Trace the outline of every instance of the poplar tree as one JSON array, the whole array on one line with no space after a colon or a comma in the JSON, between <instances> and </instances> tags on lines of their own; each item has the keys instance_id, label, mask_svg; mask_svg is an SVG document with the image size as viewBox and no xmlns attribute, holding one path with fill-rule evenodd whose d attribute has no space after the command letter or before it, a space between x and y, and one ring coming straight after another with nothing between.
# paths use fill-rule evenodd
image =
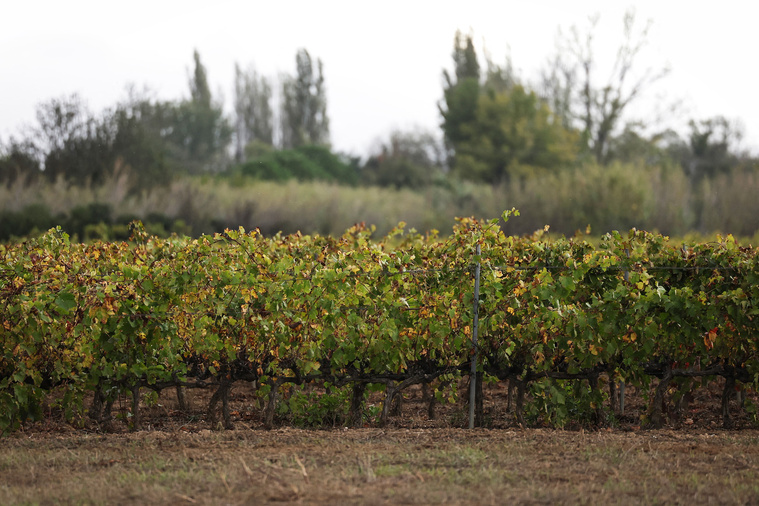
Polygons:
<instances>
[{"instance_id":1,"label":"poplar tree","mask_svg":"<svg viewBox=\"0 0 759 506\"><path fill-rule=\"evenodd\" d=\"M285 76L282 81L281 126L281 142L282 148L293 148L309 144L320 145L329 145L329 121L327 113L327 104L322 61L318 58L315 66L310 55L306 49L300 49L296 55L296 76Z\"/></svg>"},{"instance_id":2,"label":"poplar tree","mask_svg":"<svg viewBox=\"0 0 759 506\"><path fill-rule=\"evenodd\" d=\"M224 150L231 139L232 130L224 117L221 103L213 101L207 77L207 72L196 49L194 53L194 68L189 81L190 99L182 101L175 110L175 116L169 138L173 145L174 156L180 160L187 172L194 173L220 169L224 161Z\"/></svg>"},{"instance_id":3,"label":"poplar tree","mask_svg":"<svg viewBox=\"0 0 759 506\"><path fill-rule=\"evenodd\" d=\"M235 95L234 99L235 121L236 160L243 163L246 159L245 147L254 142L269 146L273 145L273 113L271 105L272 89L268 79L260 75L254 68L246 72L240 69L239 65L235 65Z\"/></svg>"}]
</instances>

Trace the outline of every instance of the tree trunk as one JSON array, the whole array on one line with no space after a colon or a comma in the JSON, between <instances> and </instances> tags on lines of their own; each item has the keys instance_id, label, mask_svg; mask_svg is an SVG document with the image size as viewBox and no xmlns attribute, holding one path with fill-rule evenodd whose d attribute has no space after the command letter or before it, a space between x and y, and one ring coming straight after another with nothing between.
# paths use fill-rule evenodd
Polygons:
<instances>
[{"instance_id":1,"label":"tree trunk","mask_svg":"<svg viewBox=\"0 0 759 506\"><path fill-rule=\"evenodd\" d=\"M175 389L178 405L179 410L183 412L188 411L188 408L185 393L185 388L180 385L176 385Z\"/></svg>"},{"instance_id":2,"label":"tree trunk","mask_svg":"<svg viewBox=\"0 0 759 506\"><path fill-rule=\"evenodd\" d=\"M725 378L725 383L722 395L721 403L721 407L723 423L723 428L728 429L732 428L733 424L730 416L729 405L730 397L734 394L736 381L734 376L729 376Z\"/></svg>"},{"instance_id":3,"label":"tree trunk","mask_svg":"<svg viewBox=\"0 0 759 506\"><path fill-rule=\"evenodd\" d=\"M390 412L392 416L398 417L402 416L403 402L403 394L401 389L399 389L395 392Z\"/></svg>"},{"instance_id":4,"label":"tree trunk","mask_svg":"<svg viewBox=\"0 0 759 506\"><path fill-rule=\"evenodd\" d=\"M672 373L671 366L667 366L665 370L664 374L657 387L650 411L649 421L645 428L653 429L657 429L662 427L664 423L663 411L662 407L665 399L665 394L669 384L673 376Z\"/></svg>"},{"instance_id":5,"label":"tree trunk","mask_svg":"<svg viewBox=\"0 0 759 506\"><path fill-rule=\"evenodd\" d=\"M353 384L350 412L350 419L352 427L359 428L363 426L363 415L364 395L366 388L366 383L361 382L357 382Z\"/></svg>"},{"instance_id":6,"label":"tree trunk","mask_svg":"<svg viewBox=\"0 0 759 506\"><path fill-rule=\"evenodd\" d=\"M104 402L105 401L105 397L100 386L98 386L95 390L89 414L90 419L91 419L99 424L102 423Z\"/></svg>"},{"instance_id":7,"label":"tree trunk","mask_svg":"<svg viewBox=\"0 0 759 506\"><path fill-rule=\"evenodd\" d=\"M219 386L210 399L208 410L208 416L212 430L215 429L220 428L217 424L217 406L220 400L221 401L222 407L222 421L224 429L232 430L234 426L231 421L231 418L229 406L229 393L231 389L232 383L225 378L220 381Z\"/></svg>"},{"instance_id":8,"label":"tree trunk","mask_svg":"<svg viewBox=\"0 0 759 506\"><path fill-rule=\"evenodd\" d=\"M264 425L266 429L273 429L273 424L274 418L277 399L279 386L282 384L281 378L277 378L271 385L271 389L268 395L268 401L264 413Z\"/></svg>"},{"instance_id":9,"label":"tree trunk","mask_svg":"<svg viewBox=\"0 0 759 506\"><path fill-rule=\"evenodd\" d=\"M618 395L616 386L616 382L613 377L612 373L609 373L609 392L610 406L612 413L617 414L618 410L618 399L617 395Z\"/></svg>"},{"instance_id":10,"label":"tree trunk","mask_svg":"<svg viewBox=\"0 0 759 506\"><path fill-rule=\"evenodd\" d=\"M515 414L517 422L520 426L524 426L525 424L524 414L523 410L525 393L527 382L514 377L512 378L516 384L516 392L517 392L515 404Z\"/></svg>"},{"instance_id":11,"label":"tree trunk","mask_svg":"<svg viewBox=\"0 0 759 506\"><path fill-rule=\"evenodd\" d=\"M593 414L594 422L595 426L600 426L603 421L603 414L602 407L599 403L596 407ZM593 374L588 380L591 392L591 394L595 396L598 391L598 374Z\"/></svg>"},{"instance_id":12,"label":"tree trunk","mask_svg":"<svg viewBox=\"0 0 759 506\"><path fill-rule=\"evenodd\" d=\"M506 412L509 413L513 408L513 404L514 392L516 388L516 384L515 380L510 376L507 380L507 401Z\"/></svg>"},{"instance_id":13,"label":"tree trunk","mask_svg":"<svg viewBox=\"0 0 759 506\"><path fill-rule=\"evenodd\" d=\"M140 385L135 385L131 387L132 399L132 416L131 431L136 431L140 430L139 402L140 400Z\"/></svg>"},{"instance_id":14,"label":"tree trunk","mask_svg":"<svg viewBox=\"0 0 759 506\"><path fill-rule=\"evenodd\" d=\"M389 383L386 388L386 392L380 419L380 424L383 428L386 426L390 411L392 402L398 392L396 386ZM363 400L363 394L362 397Z\"/></svg>"}]
</instances>

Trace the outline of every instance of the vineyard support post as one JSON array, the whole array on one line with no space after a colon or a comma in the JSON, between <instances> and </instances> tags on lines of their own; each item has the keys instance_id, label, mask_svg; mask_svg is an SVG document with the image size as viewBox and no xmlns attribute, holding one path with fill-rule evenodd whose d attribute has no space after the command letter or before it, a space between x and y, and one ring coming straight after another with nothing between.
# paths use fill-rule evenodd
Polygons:
<instances>
[{"instance_id":1,"label":"vineyard support post","mask_svg":"<svg viewBox=\"0 0 759 506\"><path fill-rule=\"evenodd\" d=\"M624 415L625 407L625 384L624 380L620 380L619 391L619 411L620 415Z\"/></svg>"},{"instance_id":2,"label":"vineyard support post","mask_svg":"<svg viewBox=\"0 0 759 506\"><path fill-rule=\"evenodd\" d=\"M473 429L475 422L476 388L478 355L478 312L480 284L480 264L479 257L481 254L481 246L477 244L476 249L477 261L475 265L475 279L473 303L473 313L472 342L473 352L471 362L470 385L469 420L469 429Z\"/></svg>"},{"instance_id":3,"label":"vineyard support post","mask_svg":"<svg viewBox=\"0 0 759 506\"><path fill-rule=\"evenodd\" d=\"M619 412L620 416L624 416L625 406L625 384L624 380L620 380L619 391ZM629 282L629 270L625 270L624 275L624 279L626 283ZM625 253L628 259L630 258L630 250L626 248Z\"/></svg>"}]
</instances>

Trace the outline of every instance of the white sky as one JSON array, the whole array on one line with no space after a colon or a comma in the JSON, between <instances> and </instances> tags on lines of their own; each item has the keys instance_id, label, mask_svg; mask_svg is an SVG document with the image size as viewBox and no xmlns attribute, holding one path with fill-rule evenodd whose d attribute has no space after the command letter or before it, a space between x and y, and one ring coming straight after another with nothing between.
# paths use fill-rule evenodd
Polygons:
<instances>
[{"instance_id":1,"label":"white sky","mask_svg":"<svg viewBox=\"0 0 759 506\"><path fill-rule=\"evenodd\" d=\"M621 38L622 17L630 2L578 0L514 1L385 0L381 2L322 0L215 1L135 0L130 2L29 0L3 3L0 13L0 139L5 140L26 124L33 124L36 104L77 91L95 112L125 97L127 83L149 87L162 99L176 99L188 95L187 78L194 48L198 50L209 74L212 91L224 93L226 109L230 108L235 61L244 68L252 64L263 74L273 77L283 72L294 73L294 53L302 46L324 63L333 146L338 150L362 155L393 128L437 128L440 121L437 104L442 95L441 69L451 67L452 42L456 29L472 30L478 44L485 42L496 63L502 63L507 52L523 78L532 79L553 50L557 28L586 27L589 14L600 13L596 50L600 61L611 61ZM648 49L640 58L638 70L669 64L673 72L649 91L647 101L635 109L638 117L650 120L663 105L679 100L683 103L678 115L667 117L668 124L683 131L688 119L722 115L742 122L746 134L742 147L759 153L759 103L753 54L759 3L747 1L693 2L666 0L634 2L640 27L649 18L653 20Z\"/></svg>"}]
</instances>

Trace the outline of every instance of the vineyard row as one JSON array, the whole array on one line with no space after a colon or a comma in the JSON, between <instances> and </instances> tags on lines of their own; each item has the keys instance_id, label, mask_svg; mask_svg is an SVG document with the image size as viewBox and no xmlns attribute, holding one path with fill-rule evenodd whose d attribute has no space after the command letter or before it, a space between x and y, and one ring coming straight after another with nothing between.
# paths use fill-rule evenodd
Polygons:
<instances>
[{"instance_id":1,"label":"vineyard row","mask_svg":"<svg viewBox=\"0 0 759 506\"><path fill-rule=\"evenodd\" d=\"M651 426L662 424L661 399L671 383L724 377L723 421L731 424L726 398L738 382L751 389L759 385L757 325L759 289L756 249L739 247L730 236L718 242L673 247L661 235L632 230L628 235L609 234L596 247L580 239L547 240L539 233L527 238L506 237L494 222L461 219L448 238L405 231L402 224L385 238L373 240L371 230L357 224L340 238L296 235L267 237L240 230L194 239L149 237L136 222L132 242L74 244L58 229L23 243L0 247L0 431L11 431L26 419L42 418L45 399L54 390L69 415L85 413L98 420L108 419L113 400L125 392L133 395L133 426L139 427L138 407L141 389L188 388L215 388L208 410L212 421L220 405L224 424L231 425L227 398L235 381L254 382L269 400L263 419L271 426L281 385L317 382L330 386L351 386L353 420L359 420L367 386L384 385L386 398L379 422L386 423L391 401L412 384L433 385L440 400L454 396L457 379L472 373L475 264L479 265L477 375L516 387L516 420L526 424L525 412L543 422L558 425L577 415L599 419L615 410L615 385L621 381L645 391L658 379L648 416ZM611 391L601 389L599 379L608 382ZM84 406L88 392L95 400Z\"/></svg>"}]
</instances>

